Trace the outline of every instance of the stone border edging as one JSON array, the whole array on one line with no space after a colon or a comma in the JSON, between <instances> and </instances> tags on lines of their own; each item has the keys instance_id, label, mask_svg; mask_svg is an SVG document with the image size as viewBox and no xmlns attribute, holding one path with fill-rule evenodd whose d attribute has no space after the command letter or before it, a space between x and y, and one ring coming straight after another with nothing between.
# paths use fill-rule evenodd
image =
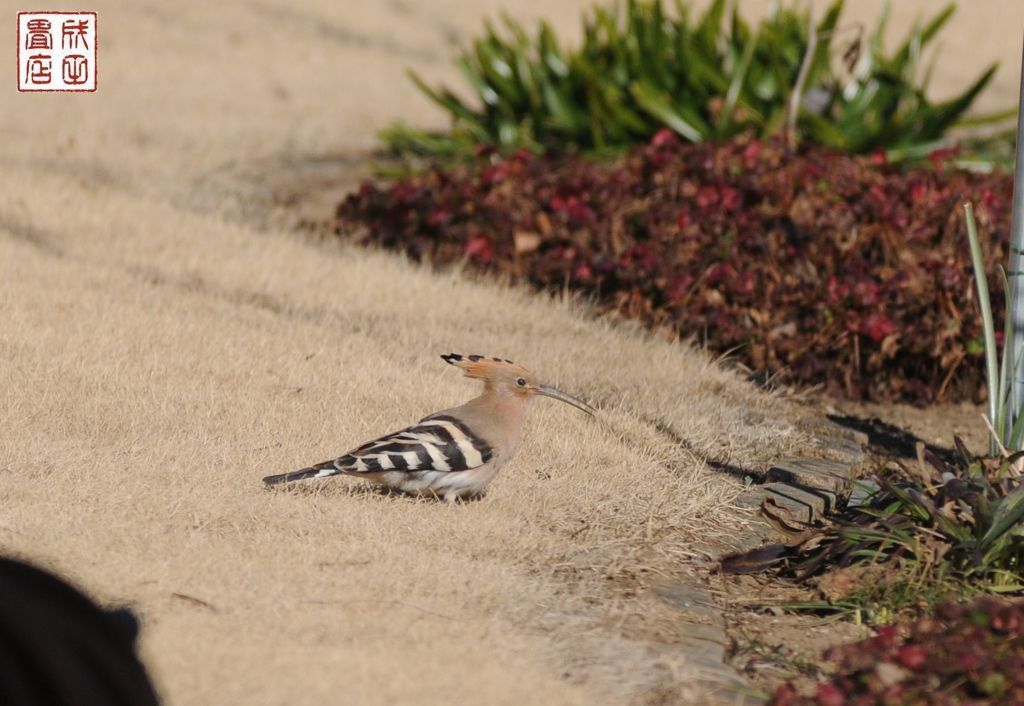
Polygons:
<instances>
[{"instance_id":1,"label":"stone border edging","mask_svg":"<svg viewBox=\"0 0 1024 706\"><path fill-rule=\"evenodd\" d=\"M864 433L847 429L833 422L819 420L809 430L820 444L819 448L833 458L804 457L784 459L772 465L765 474L763 483L751 486L737 501L737 507L749 512L748 524L732 543L736 551L748 550L780 538L782 534L757 513L763 501L769 498L802 520L810 522L834 510L864 461L868 437ZM684 637L676 648L685 653L687 660L701 668L706 675L701 684L708 689L709 701L744 706L764 703L751 690L746 680L725 658L732 641L727 632L724 612L708 589L696 582L688 583L672 581L654 585L653 592L661 600L682 612L680 629Z\"/></svg>"}]
</instances>

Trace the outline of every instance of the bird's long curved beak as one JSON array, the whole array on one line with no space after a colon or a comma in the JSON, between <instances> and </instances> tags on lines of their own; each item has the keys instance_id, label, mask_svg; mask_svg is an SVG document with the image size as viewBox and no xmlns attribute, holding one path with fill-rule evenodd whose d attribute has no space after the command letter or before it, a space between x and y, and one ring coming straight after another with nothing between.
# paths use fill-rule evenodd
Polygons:
<instances>
[{"instance_id":1,"label":"bird's long curved beak","mask_svg":"<svg viewBox=\"0 0 1024 706\"><path fill-rule=\"evenodd\" d=\"M561 401L571 405L594 417L595 410L588 404L553 387L546 385L540 385L535 388L537 394L550 397Z\"/></svg>"}]
</instances>

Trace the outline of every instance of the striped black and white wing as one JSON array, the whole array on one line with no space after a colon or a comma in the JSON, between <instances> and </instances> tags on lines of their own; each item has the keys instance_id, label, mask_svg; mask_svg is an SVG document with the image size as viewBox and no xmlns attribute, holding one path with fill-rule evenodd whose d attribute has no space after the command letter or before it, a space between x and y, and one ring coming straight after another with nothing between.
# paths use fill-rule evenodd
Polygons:
<instances>
[{"instance_id":1,"label":"striped black and white wing","mask_svg":"<svg viewBox=\"0 0 1024 706\"><path fill-rule=\"evenodd\" d=\"M494 451L484 440L473 434L465 424L450 415L435 415L426 418L414 425L371 441L334 460L289 473L264 478L264 483L271 484L335 475L341 473L374 473L387 471L414 472L430 471L453 472L472 470L490 461Z\"/></svg>"},{"instance_id":2,"label":"striped black and white wing","mask_svg":"<svg viewBox=\"0 0 1024 706\"><path fill-rule=\"evenodd\" d=\"M451 416L441 415L427 418L410 427L369 442L333 462L337 469L352 472L375 472L391 470L408 471L431 471L454 472L474 469L489 461L493 453L489 445L471 432L462 422Z\"/></svg>"}]
</instances>

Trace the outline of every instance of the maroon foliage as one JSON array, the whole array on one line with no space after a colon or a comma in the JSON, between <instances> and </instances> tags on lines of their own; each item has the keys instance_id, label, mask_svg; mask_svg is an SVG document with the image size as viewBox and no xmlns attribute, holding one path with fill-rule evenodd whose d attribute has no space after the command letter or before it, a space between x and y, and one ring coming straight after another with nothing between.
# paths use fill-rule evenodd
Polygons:
<instances>
[{"instance_id":1,"label":"maroon foliage","mask_svg":"<svg viewBox=\"0 0 1024 706\"><path fill-rule=\"evenodd\" d=\"M934 616L921 618L901 631L894 627L883 628L875 637L828 650L825 657L838 666L837 674L829 681L818 684L813 695L800 696L790 683L777 688L770 704L775 706L948 706L967 704L980 706L1024 703L1024 605L983 599L968 605L944 604Z\"/></svg>"},{"instance_id":2,"label":"maroon foliage","mask_svg":"<svg viewBox=\"0 0 1024 706\"><path fill-rule=\"evenodd\" d=\"M475 163L406 178L388 187L367 183L338 207L337 229L363 243L382 245L437 264L464 262L551 290L567 287L582 292L612 317L630 317L706 341L713 352L731 351L753 369L784 373L792 381L854 398L924 402L981 395L980 328L961 209L963 201L974 201L988 265L1005 262L1013 180L1006 174L980 175L945 169L937 155L938 168L897 169L871 157L858 158L811 146L791 155L781 144L744 139L721 145L683 145L670 133L658 133L649 144L610 164L563 156L534 157L525 151L504 159L483 149ZM991 276L995 310L1001 320L1001 285Z\"/></svg>"}]
</instances>

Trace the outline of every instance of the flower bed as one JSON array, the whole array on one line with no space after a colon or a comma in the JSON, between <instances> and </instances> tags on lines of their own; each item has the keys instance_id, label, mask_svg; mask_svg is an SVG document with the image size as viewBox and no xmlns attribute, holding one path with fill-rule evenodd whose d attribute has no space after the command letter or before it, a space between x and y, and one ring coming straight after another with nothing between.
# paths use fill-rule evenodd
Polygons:
<instances>
[{"instance_id":1,"label":"flower bed","mask_svg":"<svg viewBox=\"0 0 1024 706\"><path fill-rule=\"evenodd\" d=\"M522 151L506 159L483 149L474 162L404 178L387 185L368 182L337 207L336 232L362 243L383 246L438 265L461 263L552 291L568 288L584 295L609 316L634 318L706 344L714 353L729 353L753 369L849 398L925 402L971 398L982 392L980 328L961 213L963 201L975 202L988 270L1006 261L1013 177L1000 173L984 175L947 168L943 155L934 155L934 166L906 169L887 166L881 157L855 157L813 146L791 153L780 143L745 138L719 145L684 145L667 129L623 158L601 164L569 155L534 156ZM990 281L1001 320L1001 285Z\"/></svg>"}]
</instances>

